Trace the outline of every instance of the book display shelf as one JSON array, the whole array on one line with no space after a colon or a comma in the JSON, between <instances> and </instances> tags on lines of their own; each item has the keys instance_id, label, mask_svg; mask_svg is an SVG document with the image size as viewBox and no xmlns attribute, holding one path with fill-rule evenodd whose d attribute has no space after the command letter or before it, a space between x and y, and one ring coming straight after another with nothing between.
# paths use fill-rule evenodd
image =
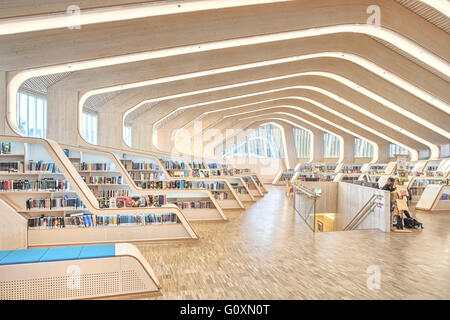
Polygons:
<instances>
[{"instance_id":1,"label":"book display shelf","mask_svg":"<svg viewBox=\"0 0 450 320\"><path fill-rule=\"evenodd\" d=\"M427 160L420 160L418 161L411 162L407 162L407 166L408 176L413 177L422 175L425 169L426 163L427 165Z\"/></svg>"},{"instance_id":2,"label":"book display shelf","mask_svg":"<svg viewBox=\"0 0 450 320\"><path fill-rule=\"evenodd\" d=\"M450 179L449 172L450 174L450 158L438 160L429 160L424 167L423 175L413 177L410 181L409 186L413 201L417 201L416 208L420 210L432 211L437 210L449 210L450 207L448 199Z\"/></svg>"},{"instance_id":3,"label":"book display shelf","mask_svg":"<svg viewBox=\"0 0 450 320\"><path fill-rule=\"evenodd\" d=\"M336 175L336 169L338 164L313 163L312 163L299 163L294 170L296 171L291 181L292 182L297 180L302 181L317 181L317 179L320 181L333 181Z\"/></svg>"},{"instance_id":4,"label":"book display shelf","mask_svg":"<svg viewBox=\"0 0 450 320\"><path fill-rule=\"evenodd\" d=\"M212 193L197 187L196 185L185 180L166 180L167 171L163 171L156 160L122 153L112 153L104 151L87 149L78 147L69 149L69 158L72 159L80 156L82 160L79 172L87 180L94 183L88 185L97 197L101 208L132 207L158 207L168 205L176 206L181 210L188 221L195 220L226 220L224 213L218 202L214 198Z\"/></svg>"},{"instance_id":5,"label":"book display shelf","mask_svg":"<svg viewBox=\"0 0 450 320\"><path fill-rule=\"evenodd\" d=\"M294 169L288 169L290 170L283 171L279 171L277 175L275 177L272 183L274 185L281 185L283 186L290 182L295 174L295 173Z\"/></svg>"},{"instance_id":6,"label":"book display shelf","mask_svg":"<svg viewBox=\"0 0 450 320\"><path fill-rule=\"evenodd\" d=\"M250 169L232 169L229 165L224 163L220 164L214 161L205 161L207 162L197 160L189 163L190 169L191 167L193 177L208 178L220 177L227 179L242 202L252 202L256 201L254 194L255 187L252 188L253 184L252 182L249 183L244 180L245 176L250 176Z\"/></svg>"},{"instance_id":7,"label":"book display shelf","mask_svg":"<svg viewBox=\"0 0 450 320\"><path fill-rule=\"evenodd\" d=\"M429 211L450 210L450 179L446 178L437 183L437 179L432 183L430 183L424 188L419 200L416 205L416 209L421 210Z\"/></svg>"},{"instance_id":8,"label":"book display shelf","mask_svg":"<svg viewBox=\"0 0 450 320\"><path fill-rule=\"evenodd\" d=\"M244 205L239 195L235 190L226 176L214 177L194 177L192 170L188 164L188 161L181 159L174 159L167 157L159 157L155 158L162 169L166 171L167 175L167 178L173 180L172 172L165 169L168 163L172 163L179 164L179 166L184 168L183 171L185 176L184 180L188 181L194 185L199 189L204 189L209 190L214 198L222 209L245 209Z\"/></svg>"},{"instance_id":9,"label":"book display shelf","mask_svg":"<svg viewBox=\"0 0 450 320\"><path fill-rule=\"evenodd\" d=\"M340 168L340 172L335 177L334 182L338 182L339 181L353 183L353 182L358 180L363 173L362 168L363 168L363 164L343 164Z\"/></svg>"},{"instance_id":10,"label":"book display shelf","mask_svg":"<svg viewBox=\"0 0 450 320\"><path fill-rule=\"evenodd\" d=\"M268 193L268 192L264 185L260 180L257 174L251 173L251 175L253 179L258 186L261 190L264 193Z\"/></svg>"},{"instance_id":11,"label":"book display shelf","mask_svg":"<svg viewBox=\"0 0 450 320\"><path fill-rule=\"evenodd\" d=\"M157 159L130 153L121 153L120 160L124 168L127 172L132 185L133 183L140 193L149 194L160 192L164 193L168 201L181 209L186 216L188 220L227 220L221 205L220 200L224 193L215 192L213 187L207 189L202 186L201 181L192 180L191 177L175 179L170 177L170 172L161 167L160 163ZM190 167L188 166L188 171L190 174Z\"/></svg>"},{"instance_id":12,"label":"book display shelf","mask_svg":"<svg viewBox=\"0 0 450 320\"><path fill-rule=\"evenodd\" d=\"M36 138L29 138L2 136L2 141L10 146L10 153L2 153L14 155L16 161L2 161L0 198L14 210L14 214L20 215L28 221L26 230L28 247L121 242L146 241L169 239L197 239L196 235L179 209L172 205L165 206L129 207L102 208L98 196L107 190L113 192L124 192L124 184L112 168L107 174L102 167L86 167L80 154L72 154L81 158L80 167L75 168L58 144L53 141ZM0 214L13 214L10 212L1 212ZM145 199L146 203L151 199Z\"/></svg>"},{"instance_id":13,"label":"book display shelf","mask_svg":"<svg viewBox=\"0 0 450 320\"><path fill-rule=\"evenodd\" d=\"M320 168L320 172L319 174L322 181L332 181L334 180L336 176L339 164L322 164Z\"/></svg>"},{"instance_id":14,"label":"book display shelf","mask_svg":"<svg viewBox=\"0 0 450 320\"><path fill-rule=\"evenodd\" d=\"M294 169L295 172L290 181L293 182L297 180L301 181L305 181L314 177L317 172L315 164L310 163L306 163L302 164L299 163Z\"/></svg>"}]
</instances>

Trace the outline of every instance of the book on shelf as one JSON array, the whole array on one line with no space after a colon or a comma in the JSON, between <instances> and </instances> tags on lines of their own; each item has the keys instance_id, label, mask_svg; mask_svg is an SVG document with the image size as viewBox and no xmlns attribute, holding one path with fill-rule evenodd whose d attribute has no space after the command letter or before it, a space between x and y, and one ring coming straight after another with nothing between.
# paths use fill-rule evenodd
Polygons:
<instances>
[{"instance_id":1,"label":"book on shelf","mask_svg":"<svg viewBox=\"0 0 450 320\"><path fill-rule=\"evenodd\" d=\"M32 180L27 180L23 179L19 180L0 180L0 191L60 191L64 191L69 189L69 184L67 180L57 180L48 178L50 179Z\"/></svg>"},{"instance_id":2,"label":"book on shelf","mask_svg":"<svg viewBox=\"0 0 450 320\"><path fill-rule=\"evenodd\" d=\"M178 208L183 209L196 209L213 208L212 202L204 200L205 201L179 201L173 202Z\"/></svg>"},{"instance_id":3,"label":"book on shelf","mask_svg":"<svg viewBox=\"0 0 450 320\"><path fill-rule=\"evenodd\" d=\"M87 176L82 176L83 180L88 184L123 184L123 177L121 176L93 176L85 177Z\"/></svg>"},{"instance_id":4,"label":"book on shelf","mask_svg":"<svg viewBox=\"0 0 450 320\"><path fill-rule=\"evenodd\" d=\"M229 199L229 195L228 193L220 192L215 192L213 191L212 193L213 197L217 200L227 200Z\"/></svg>"},{"instance_id":5,"label":"book on shelf","mask_svg":"<svg viewBox=\"0 0 450 320\"><path fill-rule=\"evenodd\" d=\"M26 210L41 209L50 209L48 210L57 209L84 209L86 208L82 202L80 198L70 198L66 196L60 198L48 198L34 199L30 198L26 200Z\"/></svg>"},{"instance_id":6,"label":"book on shelf","mask_svg":"<svg viewBox=\"0 0 450 320\"><path fill-rule=\"evenodd\" d=\"M152 213L144 214L122 215L94 215L90 213L83 213L81 214L74 214L67 217L53 216L45 216L29 218L28 221L28 227L30 230L37 229L73 228L83 227L84 228L93 227L116 226L127 226L161 224L174 224L179 222L176 213Z\"/></svg>"},{"instance_id":7,"label":"book on shelf","mask_svg":"<svg viewBox=\"0 0 450 320\"><path fill-rule=\"evenodd\" d=\"M80 165L80 170L85 171L108 171L109 169L109 164L105 163L90 163L82 162Z\"/></svg>"},{"instance_id":8,"label":"book on shelf","mask_svg":"<svg viewBox=\"0 0 450 320\"><path fill-rule=\"evenodd\" d=\"M205 182L201 181L203 182L197 182L196 185L198 189L217 190L224 190L225 188L225 183L219 182Z\"/></svg>"},{"instance_id":9,"label":"book on shelf","mask_svg":"<svg viewBox=\"0 0 450 320\"><path fill-rule=\"evenodd\" d=\"M1 142L0 147L0 154L11 154L11 142Z\"/></svg>"},{"instance_id":10,"label":"book on shelf","mask_svg":"<svg viewBox=\"0 0 450 320\"><path fill-rule=\"evenodd\" d=\"M166 204L166 195L147 195L149 196L144 196L110 197L98 198L99 204L100 209L108 208L125 208L123 207L132 208L159 207Z\"/></svg>"},{"instance_id":11,"label":"book on shelf","mask_svg":"<svg viewBox=\"0 0 450 320\"><path fill-rule=\"evenodd\" d=\"M55 163L51 162L35 161L29 161L26 166L27 171L33 172L34 171L56 173L61 171L56 167Z\"/></svg>"},{"instance_id":12,"label":"book on shelf","mask_svg":"<svg viewBox=\"0 0 450 320\"><path fill-rule=\"evenodd\" d=\"M182 170L187 169L185 163L183 162L175 161L171 160L167 160L159 159L163 161L165 165L165 169L168 170Z\"/></svg>"},{"instance_id":13,"label":"book on shelf","mask_svg":"<svg viewBox=\"0 0 450 320\"><path fill-rule=\"evenodd\" d=\"M171 181L149 181L139 182L141 181L135 182L137 186L142 188L143 189L192 189L194 184L190 181L182 180L173 180Z\"/></svg>"},{"instance_id":14,"label":"book on shelf","mask_svg":"<svg viewBox=\"0 0 450 320\"><path fill-rule=\"evenodd\" d=\"M3 161L1 162L0 163L0 172L7 172L11 173L16 172L23 172L23 162L19 161L11 161L7 162Z\"/></svg>"}]
</instances>

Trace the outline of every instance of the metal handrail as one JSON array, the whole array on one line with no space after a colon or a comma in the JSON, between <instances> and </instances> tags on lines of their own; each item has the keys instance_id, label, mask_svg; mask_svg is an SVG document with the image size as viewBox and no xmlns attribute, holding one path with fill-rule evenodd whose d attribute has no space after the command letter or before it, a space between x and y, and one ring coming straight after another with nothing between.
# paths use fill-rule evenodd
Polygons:
<instances>
[{"instance_id":1,"label":"metal handrail","mask_svg":"<svg viewBox=\"0 0 450 320\"><path fill-rule=\"evenodd\" d=\"M321 197L321 195L318 195L314 193L314 191L302 185L298 184L295 183L294 185L293 183L294 191L299 191L299 193L302 193L311 198L312 198L316 199Z\"/></svg>"},{"instance_id":2,"label":"metal handrail","mask_svg":"<svg viewBox=\"0 0 450 320\"><path fill-rule=\"evenodd\" d=\"M361 208L358 212L347 225L343 230L345 231L352 230L363 220L368 213L372 211L373 208L377 205L379 205L374 201L380 198L382 196L374 194L371 197Z\"/></svg>"}]
</instances>

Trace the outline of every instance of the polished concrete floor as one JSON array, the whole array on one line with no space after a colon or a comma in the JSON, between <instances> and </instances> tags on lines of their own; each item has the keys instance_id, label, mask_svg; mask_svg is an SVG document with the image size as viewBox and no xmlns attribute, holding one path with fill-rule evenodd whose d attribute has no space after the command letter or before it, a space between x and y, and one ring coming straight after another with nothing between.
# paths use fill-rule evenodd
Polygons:
<instances>
[{"instance_id":1,"label":"polished concrete floor","mask_svg":"<svg viewBox=\"0 0 450 320\"><path fill-rule=\"evenodd\" d=\"M409 234L385 233L375 230L321 233L312 233L300 217L294 213L290 201L284 194L284 187L268 187L269 193L245 211L227 213L229 222L198 222L192 224L201 239L194 241L175 242L138 246L153 268L162 285L162 295L157 297L142 296L138 298L163 299L450 299L450 212L436 213L417 213L417 217L424 225L424 231ZM376 285L368 289L367 282ZM378 283L372 279L381 279Z\"/></svg>"}]
</instances>

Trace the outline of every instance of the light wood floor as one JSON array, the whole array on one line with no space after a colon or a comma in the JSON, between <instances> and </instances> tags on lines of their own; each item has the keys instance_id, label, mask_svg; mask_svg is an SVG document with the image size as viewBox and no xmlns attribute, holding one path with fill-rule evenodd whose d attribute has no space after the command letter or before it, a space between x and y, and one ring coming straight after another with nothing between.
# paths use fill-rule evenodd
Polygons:
<instances>
[{"instance_id":1,"label":"light wood floor","mask_svg":"<svg viewBox=\"0 0 450 320\"><path fill-rule=\"evenodd\" d=\"M284 195L284 187L268 187L269 193L245 211L227 213L229 222L196 222L193 226L201 239L197 241L175 242L138 246L153 268L162 285L162 295L157 297L141 296L137 298L152 299L450 299L450 212L429 214L417 212L417 217L424 225L424 231L411 234L389 234L374 230L324 233L312 233L300 217L294 214L289 200ZM366 283L369 275L365 272L370 265L379 265L381 272L381 290L368 290Z\"/></svg>"}]
</instances>

